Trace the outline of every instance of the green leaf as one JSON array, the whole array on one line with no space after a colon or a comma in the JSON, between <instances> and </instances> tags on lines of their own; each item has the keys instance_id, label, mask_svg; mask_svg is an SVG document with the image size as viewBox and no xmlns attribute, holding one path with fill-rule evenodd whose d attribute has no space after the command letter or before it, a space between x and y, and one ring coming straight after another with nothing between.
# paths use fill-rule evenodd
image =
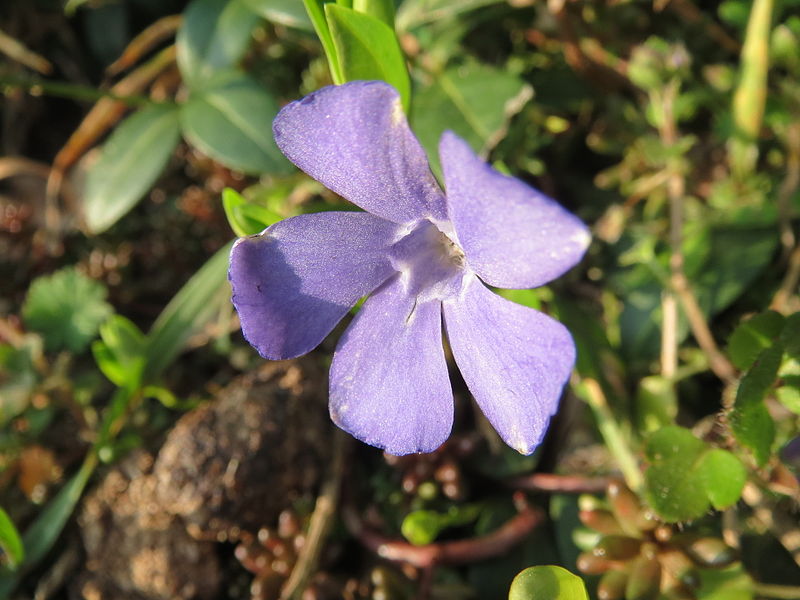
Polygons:
<instances>
[{"instance_id":1,"label":"green leaf","mask_svg":"<svg viewBox=\"0 0 800 600\"><path fill-rule=\"evenodd\" d=\"M309 31L314 30L311 21L302 3L297 0L243 0L244 3L252 10L264 18L274 23Z\"/></svg>"},{"instance_id":2,"label":"green leaf","mask_svg":"<svg viewBox=\"0 0 800 600\"><path fill-rule=\"evenodd\" d=\"M413 544L418 545L423 545L428 544L434 541L445 526L439 514L434 511L428 510L419 510L409 513L404 519L401 526L401 532L406 539Z\"/></svg>"},{"instance_id":3,"label":"green leaf","mask_svg":"<svg viewBox=\"0 0 800 600\"><path fill-rule=\"evenodd\" d=\"M101 341L94 342L92 348L95 359L102 372L114 383L119 387L127 386L133 389L139 386L146 359L147 342L145 336L134 323L119 315L114 315L100 329Z\"/></svg>"},{"instance_id":4,"label":"green leaf","mask_svg":"<svg viewBox=\"0 0 800 600\"><path fill-rule=\"evenodd\" d=\"M258 174L288 172L291 167L276 146L272 134L272 122L278 110L277 102L257 81L242 73L233 71L219 74L201 91L192 94L181 111L181 122L185 137L199 149L224 165L247 173Z\"/></svg>"},{"instance_id":5,"label":"green leaf","mask_svg":"<svg viewBox=\"0 0 800 600\"><path fill-rule=\"evenodd\" d=\"M675 426L667 426L652 434L646 442L645 452L650 465L645 474L645 493L647 501L665 521L670 522L693 520L705 514L711 505L719 509L729 506L739 499L746 477L744 467L734 455L724 450L713 448L698 439L688 430Z\"/></svg>"},{"instance_id":6,"label":"green leaf","mask_svg":"<svg viewBox=\"0 0 800 600\"><path fill-rule=\"evenodd\" d=\"M400 95L405 111L408 112L410 104L410 81L404 56L393 29L374 17L334 4L325 4L325 13L344 81L361 80L382 80L392 85Z\"/></svg>"},{"instance_id":7,"label":"green leaf","mask_svg":"<svg viewBox=\"0 0 800 600\"><path fill-rule=\"evenodd\" d=\"M224 188L222 196L223 208L229 223L235 234L240 237L252 235L259 233L269 226L283 218L282 216L266 207L250 202L232 188Z\"/></svg>"},{"instance_id":8,"label":"green leaf","mask_svg":"<svg viewBox=\"0 0 800 600\"><path fill-rule=\"evenodd\" d=\"M304 4L309 17L324 49L328 62L332 80L336 84L341 84L346 82L341 69L340 62L327 19L325 15L324 5L326 4L325 0L304 0Z\"/></svg>"},{"instance_id":9,"label":"green leaf","mask_svg":"<svg viewBox=\"0 0 800 600\"><path fill-rule=\"evenodd\" d=\"M37 565L51 549L57 540L73 512L92 473L97 463L94 455L90 455L84 462L78 472L70 479L24 532L22 540L25 551L25 559L18 569L19 574ZM0 573L0 599L8 598L20 582L17 576L4 569Z\"/></svg>"},{"instance_id":10,"label":"green leaf","mask_svg":"<svg viewBox=\"0 0 800 600\"><path fill-rule=\"evenodd\" d=\"M181 289L165 308L154 323L148 335L147 360L144 372L143 381L153 381L172 361L179 354L190 337L208 324L221 309L223 303L227 304L230 297L230 289L227 279L228 260L232 242L219 250L192 277Z\"/></svg>"},{"instance_id":11,"label":"green leaf","mask_svg":"<svg viewBox=\"0 0 800 600\"><path fill-rule=\"evenodd\" d=\"M508 598L510 600L588 600L589 597L582 579L563 568L559 566L544 565L546 566L530 567L519 573L512 582Z\"/></svg>"},{"instance_id":12,"label":"green leaf","mask_svg":"<svg viewBox=\"0 0 800 600\"><path fill-rule=\"evenodd\" d=\"M218 71L228 70L236 65L250 44L252 31L260 18L245 3L238 0L193 0L185 10L182 23L176 38L178 66L185 81L192 88L198 88L205 85Z\"/></svg>"},{"instance_id":13,"label":"green leaf","mask_svg":"<svg viewBox=\"0 0 800 600\"><path fill-rule=\"evenodd\" d=\"M22 540L13 522L4 510L0 506L0 545L8 559L10 565L13 569L24 560L25 554Z\"/></svg>"},{"instance_id":14,"label":"green leaf","mask_svg":"<svg viewBox=\"0 0 800 600\"><path fill-rule=\"evenodd\" d=\"M432 84L417 91L414 96L411 124L428 155L434 172L441 173L438 155L438 144L443 131L451 130L467 141L477 152L486 153L504 137L511 117L518 112L532 96L532 88L514 75L491 67L471 63L461 67L449 69L439 75Z\"/></svg>"},{"instance_id":15,"label":"green leaf","mask_svg":"<svg viewBox=\"0 0 800 600\"><path fill-rule=\"evenodd\" d=\"M730 422L733 433L739 443L753 451L758 465L763 466L769 458L772 444L775 436L775 425L764 403L764 397L775 382L783 354L783 347L779 344L775 344L761 352L757 360L740 381L734 405L730 415Z\"/></svg>"},{"instance_id":16,"label":"green leaf","mask_svg":"<svg viewBox=\"0 0 800 600\"><path fill-rule=\"evenodd\" d=\"M93 280L74 269L67 267L48 276L37 278L30 287L22 311L26 326L44 336L46 350L55 350L68 349L76 353L82 351L95 336L100 325L113 310L105 301L107 293L105 286Z\"/></svg>"},{"instance_id":17,"label":"green leaf","mask_svg":"<svg viewBox=\"0 0 800 600\"><path fill-rule=\"evenodd\" d=\"M641 379L636 397L635 415L638 431L645 433L651 433L674 422L678 412L678 402L674 382L662 376L648 376Z\"/></svg>"},{"instance_id":18,"label":"green leaf","mask_svg":"<svg viewBox=\"0 0 800 600\"><path fill-rule=\"evenodd\" d=\"M747 477L747 472L739 459L730 452L719 449L711 449L704 454L697 465L698 471L710 501L716 510L721 510L735 504L739 499Z\"/></svg>"},{"instance_id":19,"label":"green leaf","mask_svg":"<svg viewBox=\"0 0 800 600\"><path fill-rule=\"evenodd\" d=\"M753 317L739 325L730 337L727 351L734 365L741 370L749 369L760 353L766 348L772 345L774 339L780 334L784 324L784 317L775 311L767 311Z\"/></svg>"},{"instance_id":20,"label":"green leaf","mask_svg":"<svg viewBox=\"0 0 800 600\"><path fill-rule=\"evenodd\" d=\"M0 425L4 425L10 420L22 413L27 408L37 380L37 375L34 365L34 356L41 352L41 338L36 335L28 335L22 345L18 348L8 345L0 344L0 409Z\"/></svg>"},{"instance_id":21,"label":"green leaf","mask_svg":"<svg viewBox=\"0 0 800 600\"><path fill-rule=\"evenodd\" d=\"M784 347L784 351L790 356L800 360L800 313L795 313L786 318L784 327L780 335L780 341Z\"/></svg>"},{"instance_id":22,"label":"green leaf","mask_svg":"<svg viewBox=\"0 0 800 600\"><path fill-rule=\"evenodd\" d=\"M394 28L395 8L395 4L394 0L353 0L352 8L357 12L369 15L388 25L392 29Z\"/></svg>"},{"instance_id":23,"label":"green leaf","mask_svg":"<svg viewBox=\"0 0 800 600\"><path fill-rule=\"evenodd\" d=\"M776 389L776 396L779 402L786 408L795 414L800 415L800 388L796 385L786 385Z\"/></svg>"},{"instance_id":24,"label":"green leaf","mask_svg":"<svg viewBox=\"0 0 800 600\"><path fill-rule=\"evenodd\" d=\"M84 205L85 218L88 229L95 234L106 230L135 206L161 174L180 138L180 125L177 106L162 104L144 108L126 119L116 128L102 148L99 160L91 166L87 174Z\"/></svg>"}]
</instances>

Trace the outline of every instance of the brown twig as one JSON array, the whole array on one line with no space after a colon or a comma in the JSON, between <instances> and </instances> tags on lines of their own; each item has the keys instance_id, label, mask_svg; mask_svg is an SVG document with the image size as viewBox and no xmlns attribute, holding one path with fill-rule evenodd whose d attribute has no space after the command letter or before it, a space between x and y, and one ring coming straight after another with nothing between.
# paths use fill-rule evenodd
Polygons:
<instances>
[{"instance_id":1,"label":"brown twig","mask_svg":"<svg viewBox=\"0 0 800 600\"><path fill-rule=\"evenodd\" d=\"M702 310L692 290L684 271L684 258L682 249L683 205L685 190L685 182L681 167L673 159L668 166L667 192L669 200L670 236L670 288L667 292L667 297L672 294L676 295L687 318L693 335L708 359L711 370L726 384L732 384L736 379L736 370L727 358L718 348ZM663 144L667 147L671 147L678 143L677 122L674 111L674 104L678 97L679 87L679 80L674 80L665 86L662 92L655 96L652 101L660 103L662 115L659 132ZM677 316L665 313L663 326L671 328L661 334L674 346L677 346ZM667 356L669 360L676 360L677 348L672 347L667 350L662 348L662 357ZM665 367L674 374L673 364Z\"/></svg>"},{"instance_id":2,"label":"brown twig","mask_svg":"<svg viewBox=\"0 0 800 600\"><path fill-rule=\"evenodd\" d=\"M792 212L791 205L791 200L800 185L800 122L794 122L787 126L786 133L786 149L787 153L786 164L786 174L779 189L777 201L779 217L780 238L783 249L784 258L788 258L796 242L791 223Z\"/></svg>"},{"instance_id":3,"label":"brown twig","mask_svg":"<svg viewBox=\"0 0 800 600\"><path fill-rule=\"evenodd\" d=\"M534 507L524 506L519 513L493 532L483 536L462 540L416 546L404 541L390 539L364 525L354 507L348 506L343 509L344 522L351 534L355 537L367 548L386 560L409 564L419 568L425 569L440 565L453 565L468 564L504 554L528 536L544 519L544 512Z\"/></svg>"},{"instance_id":4,"label":"brown twig","mask_svg":"<svg viewBox=\"0 0 800 600\"><path fill-rule=\"evenodd\" d=\"M174 34L182 22L182 15L171 15L160 18L132 39L119 58L106 68L106 74L111 76L116 75L132 66L157 45Z\"/></svg>"},{"instance_id":5,"label":"brown twig","mask_svg":"<svg viewBox=\"0 0 800 600\"><path fill-rule=\"evenodd\" d=\"M515 477L506 481L506 485L518 489L554 493L576 494L587 493L599 493L604 492L611 478L605 477L592 477L577 475L562 475L546 473L533 473L533 474Z\"/></svg>"},{"instance_id":6,"label":"brown twig","mask_svg":"<svg viewBox=\"0 0 800 600\"><path fill-rule=\"evenodd\" d=\"M709 17L699 9L689 0L666 0L667 7L685 20L692 23L703 24L706 28L709 37L715 41L721 46L730 52L738 55L741 50L741 43L737 40L729 35L726 30Z\"/></svg>"},{"instance_id":7,"label":"brown twig","mask_svg":"<svg viewBox=\"0 0 800 600\"><path fill-rule=\"evenodd\" d=\"M53 67L49 61L38 54L29 49L19 41L0 30L0 52L6 55L17 62L24 65L45 75L52 73Z\"/></svg>"},{"instance_id":8,"label":"brown twig","mask_svg":"<svg viewBox=\"0 0 800 600\"><path fill-rule=\"evenodd\" d=\"M339 492L343 475L345 447L348 438L338 429L334 433L333 458L328 476L317 499L314 511L311 517L306 541L301 550L296 563L288 579L284 585L280 596L281 600L290 600L299 598L304 591L317 566L322 549L332 526L339 499Z\"/></svg>"},{"instance_id":9,"label":"brown twig","mask_svg":"<svg viewBox=\"0 0 800 600\"><path fill-rule=\"evenodd\" d=\"M789 258L787 271L781 284L771 303L770 308L779 312L787 312L790 310L789 303L790 298L795 294L800 280L800 244L793 251Z\"/></svg>"}]
</instances>

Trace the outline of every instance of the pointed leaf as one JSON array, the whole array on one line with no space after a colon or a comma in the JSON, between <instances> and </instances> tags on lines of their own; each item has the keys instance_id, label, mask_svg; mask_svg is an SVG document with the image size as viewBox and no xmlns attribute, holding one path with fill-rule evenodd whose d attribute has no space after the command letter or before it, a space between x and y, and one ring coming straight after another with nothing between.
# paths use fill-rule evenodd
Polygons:
<instances>
[{"instance_id":1,"label":"pointed leaf","mask_svg":"<svg viewBox=\"0 0 800 600\"><path fill-rule=\"evenodd\" d=\"M274 23L307 31L313 30L313 26L309 17L302 3L297 0L243 0L246 5L252 10L264 18Z\"/></svg>"},{"instance_id":2,"label":"pointed leaf","mask_svg":"<svg viewBox=\"0 0 800 600\"><path fill-rule=\"evenodd\" d=\"M0 547L5 553L12 568L17 566L23 561L25 554L22 540L13 522L5 511L0 507Z\"/></svg>"},{"instance_id":3,"label":"pointed leaf","mask_svg":"<svg viewBox=\"0 0 800 600\"><path fill-rule=\"evenodd\" d=\"M746 374L741 378L733 409L730 415L730 422L733 433L739 443L753 451L758 464L763 466L768 461L775 434L775 425L764 403L764 397L775 382L783 354L783 347L778 343L762 351L757 360Z\"/></svg>"},{"instance_id":4,"label":"pointed leaf","mask_svg":"<svg viewBox=\"0 0 800 600\"><path fill-rule=\"evenodd\" d=\"M303 0L306 10L325 52L328 62L332 80L334 84L341 84L346 82L342 72L338 55L326 16L324 7L326 3L325 0Z\"/></svg>"},{"instance_id":5,"label":"pointed leaf","mask_svg":"<svg viewBox=\"0 0 800 600\"><path fill-rule=\"evenodd\" d=\"M784 323L784 317L775 311L767 311L751 318L737 326L730 338L727 351L734 365L741 370L749 369L760 353L766 348L772 345L773 340L780 334Z\"/></svg>"},{"instance_id":6,"label":"pointed leaf","mask_svg":"<svg viewBox=\"0 0 800 600\"><path fill-rule=\"evenodd\" d=\"M392 85L400 94L404 109L408 111L410 103L410 81L404 57L393 29L374 17L334 4L325 4L325 13L343 76L345 81L362 80L382 80Z\"/></svg>"},{"instance_id":7,"label":"pointed leaf","mask_svg":"<svg viewBox=\"0 0 800 600\"><path fill-rule=\"evenodd\" d=\"M177 106L169 104L161 104L144 108L126 119L116 128L102 148L100 158L88 171L86 183L84 211L87 227L91 233L102 233L133 208L136 204L149 190L162 172L179 140L180 130Z\"/></svg>"},{"instance_id":8,"label":"pointed leaf","mask_svg":"<svg viewBox=\"0 0 800 600\"><path fill-rule=\"evenodd\" d=\"M227 281L227 268L232 242L219 250L192 277L181 289L157 318L148 335L147 363L145 368L144 381L152 381L165 369L180 352L189 338L207 324L220 310L230 296L230 287Z\"/></svg>"}]
</instances>

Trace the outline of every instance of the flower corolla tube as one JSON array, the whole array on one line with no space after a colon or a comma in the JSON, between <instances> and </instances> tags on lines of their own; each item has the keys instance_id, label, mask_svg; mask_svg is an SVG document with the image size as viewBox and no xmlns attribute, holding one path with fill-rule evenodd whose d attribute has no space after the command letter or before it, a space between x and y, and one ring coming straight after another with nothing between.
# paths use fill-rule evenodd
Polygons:
<instances>
[{"instance_id":1,"label":"flower corolla tube","mask_svg":"<svg viewBox=\"0 0 800 600\"><path fill-rule=\"evenodd\" d=\"M523 181L501 174L479 159L465 142L450 131L442 134L439 149L446 195L433 177L423 149L409 128L396 90L381 81L357 81L323 88L283 108L274 121L275 141L284 154L304 172L367 212L326 212L300 215L274 224L258 235L240 239L232 249L229 276L244 336L265 359L287 359L307 353L318 345L362 297L369 296L338 342L330 369L329 405L332 421L358 439L396 455L433 451L449 437L453 422L453 396L442 341L444 327L457 366L481 410L506 443L526 455L539 445L575 362L575 345L567 328L545 314L504 299L486 287L527 288L540 286L563 274L580 260L591 240L587 227L576 217Z\"/></svg>"}]
</instances>

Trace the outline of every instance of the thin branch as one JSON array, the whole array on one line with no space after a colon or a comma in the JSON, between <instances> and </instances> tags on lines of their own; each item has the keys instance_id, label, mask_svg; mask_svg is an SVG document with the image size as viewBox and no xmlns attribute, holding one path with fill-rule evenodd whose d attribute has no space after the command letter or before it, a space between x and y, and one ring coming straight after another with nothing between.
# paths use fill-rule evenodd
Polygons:
<instances>
[{"instance_id":1,"label":"thin branch","mask_svg":"<svg viewBox=\"0 0 800 600\"><path fill-rule=\"evenodd\" d=\"M37 71L42 74L47 75L53 72L53 66L48 60L31 50L14 38L0 30L0 52L19 63Z\"/></svg>"},{"instance_id":2,"label":"thin branch","mask_svg":"<svg viewBox=\"0 0 800 600\"><path fill-rule=\"evenodd\" d=\"M390 539L364 525L354 507L346 506L343 511L344 522L351 534L355 537L367 548L386 560L409 564L419 568L426 569L439 565L452 565L469 564L504 554L528 536L544 519L544 512L538 508L526 506L521 509L519 513L493 532L483 536L462 540L416 546L404 541Z\"/></svg>"},{"instance_id":3,"label":"thin branch","mask_svg":"<svg viewBox=\"0 0 800 600\"><path fill-rule=\"evenodd\" d=\"M718 348L702 310L691 288L684 271L684 258L682 249L683 225L683 201L685 193L685 180L678 159L672 159L668 166L669 176L667 182L667 190L669 201L670 233L670 289L667 293L675 293L689 322L692 333L700 347L707 356L711 370L727 385L736 381L736 370L727 358ZM674 80L664 87L663 93L652 96L652 101L660 105L662 116L659 132L664 147L673 147L678 141L677 122L674 111L674 104L678 97L679 87L679 80ZM662 334L677 346L677 320L666 314L664 325L672 328ZM670 355L678 348L669 348ZM668 371L672 365L666 365Z\"/></svg>"},{"instance_id":4,"label":"thin branch","mask_svg":"<svg viewBox=\"0 0 800 600\"><path fill-rule=\"evenodd\" d=\"M780 286L769 307L779 312L787 312L789 310L789 299L796 293L798 285L800 282L800 244L793 251L789 258L789 262L786 274Z\"/></svg>"},{"instance_id":5,"label":"thin branch","mask_svg":"<svg viewBox=\"0 0 800 600\"><path fill-rule=\"evenodd\" d=\"M515 477L504 482L510 487L531 491L572 494L593 493L599 493L604 492L611 478L605 477L590 477L578 475L564 475L545 473L533 473L533 474Z\"/></svg>"},{"instance_id":6,"label":"thin branch","mask_svg":"<svg viewBox=\"0 0 800 600\"><path fill-rule=\"evenodd\" d=\"M777 201L779 217L780 238L783 249L784 258L788 257L794 248L796 240L791 223L792 212L791 205L792 198L800 185L800 123L796 122L787 126L786 133L786 149L787 153L786 164L786 174L779 189Z\"/></svg>"}]
</instances>

